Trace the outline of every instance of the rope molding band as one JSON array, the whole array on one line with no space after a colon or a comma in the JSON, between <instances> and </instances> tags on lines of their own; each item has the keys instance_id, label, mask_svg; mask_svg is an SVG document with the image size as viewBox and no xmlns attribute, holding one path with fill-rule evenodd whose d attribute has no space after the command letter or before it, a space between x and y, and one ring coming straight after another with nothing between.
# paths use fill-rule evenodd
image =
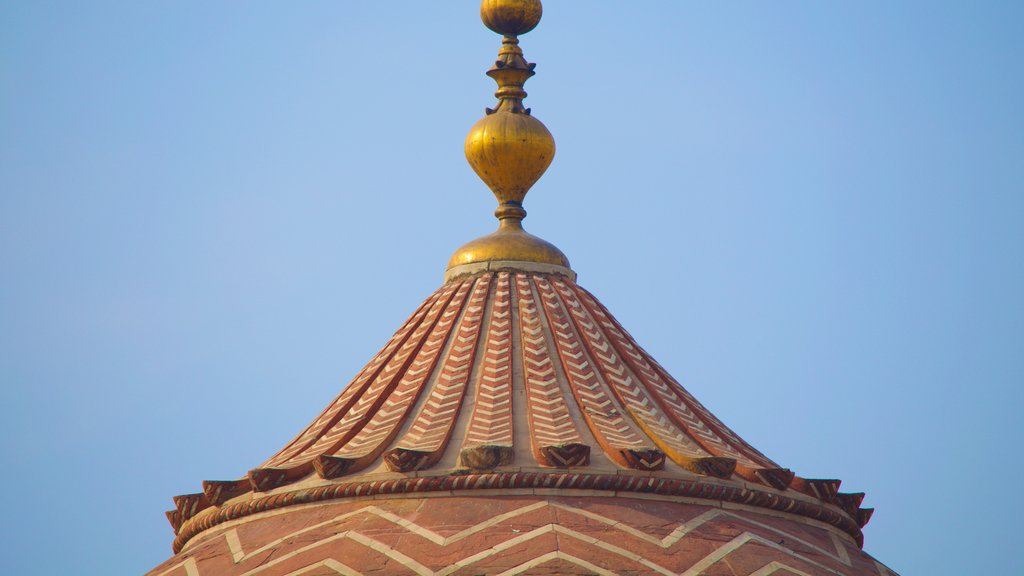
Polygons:
<instances>
[{"instance_id":1,"label":"rope molding band","mask_svg":"<svg viewBox=\"0 0 1024 576\"><path fill-rule=\"evenodd\" d=\"M176 536L172 548L176 555L195 536L222 523L259 513L295 505L327 501L336 499L393 494L440 492L460 490L547 489L628 492L695 498L747 505L801 516L829 524L849 534L859 546L863 546L863 535L859 526L851 517L834 508L760 490L706 483L697 480L602 474L526 472L501 472L497 473L438 476L341 483L302 489L265 496L253 500L226 505L188 520Z\"/></svg>"}]
</instances>

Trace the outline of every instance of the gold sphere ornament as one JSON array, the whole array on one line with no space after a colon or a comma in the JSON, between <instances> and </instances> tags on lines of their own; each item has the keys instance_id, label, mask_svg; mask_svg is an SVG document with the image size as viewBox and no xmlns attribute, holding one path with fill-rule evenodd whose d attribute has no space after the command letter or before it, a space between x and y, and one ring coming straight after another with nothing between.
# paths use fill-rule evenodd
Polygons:
<instances>
[{"instance_id":1,"label":"gold sphere ornament","mask_svg":"<svg viewBox=\"0 0 1024 576\"><path fill-rule=\"evenodd\" d=\"M542 5L540 0L482 0L480 11L482 22L494 32L507 36L515 36L527 33L535 28L540 21L542 14Z\"/></svg>"},{"instance_id":2,"label":"gold sphere ornament","mask_svg":"<svg viewBox=\"0 0 1024 576\"><path fill-rule=\"evenodd\" d=\"M471 128L466 138L464 147L467 160L480 179L491 189L500 204L511 202L521 204L527 192L546 170L552 161L555 151L555 140L542 122L528 114L499 111L483 117Z\"/></svg>"}]
</instances>

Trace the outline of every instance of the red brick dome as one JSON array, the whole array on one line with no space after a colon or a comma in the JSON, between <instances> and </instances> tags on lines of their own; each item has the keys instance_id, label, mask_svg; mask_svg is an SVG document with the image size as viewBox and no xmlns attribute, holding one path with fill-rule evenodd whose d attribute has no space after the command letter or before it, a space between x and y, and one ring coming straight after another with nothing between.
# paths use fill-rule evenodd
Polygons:
<instances>
[{"instance_id":1,"label":"red brick dome","mask_svg":"<svg viewBox=\"0 0 1024 576\"><path fill-rule=\"evenodd\" d=\"M864 495L839 492L839 480L803 478L766 457L718 420L642 349L597 299L581 287L560 250L521 229L523 196L552 160L553 138L523 107L523 83L534 73L518 46L518 34L535 26L541 15L540 0L486 1L482 9L484 20L505 33L498 61L488 74L498 82L499 105L487 115L508 115L476 126L466 144L467 157L498 198L499 231L461 247L452 258L444 284L427 299L326 409L288 444L237 480L203 482L201 492L178 496L168 518L175 531L174 556L150 572L150 576L310 576L368 574L466 575L489 574L881 575L893 574L861 550L863 528L873 511L859 507Z\"/></svg>"},{"instance_id":2,"label":"red brick dome","mask_svg":"<svg viewBox=\"0 0 1024 576\"><path fill-rule=\"evenodd\" d=\"M765 457L715 418L634 341L605 308L566 273L543 273L511 269L455 277L430 296L320 416L280 451L237 481L204 481L203 492L178 497L168 517L176 531L175 556L150 574L161 575L182 567L184 574L485 574L502 573L883 574L889 573L860 550L861 530L872 510L858 508L863 495L838 492L839 480L803 479Z\"/></svg>"}]
</instances>

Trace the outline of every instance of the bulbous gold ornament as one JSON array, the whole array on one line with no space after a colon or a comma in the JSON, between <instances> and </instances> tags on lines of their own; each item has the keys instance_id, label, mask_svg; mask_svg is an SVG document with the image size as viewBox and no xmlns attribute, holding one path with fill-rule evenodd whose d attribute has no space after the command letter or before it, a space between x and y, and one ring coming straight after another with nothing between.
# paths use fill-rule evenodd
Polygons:
<instances>
[{"instance_id":1,"label":"bulbous gold ornament","mask_svg":"<svg viewBox=\"0 0 1024 576\"><path fill-rule=\"evenodd\" d=\"M486 26L493 31L506 36L514 36L527 33L537 26L542 16L542 6L540 0L483 0L480 9L481 19Z\"/></svg>"},{"instance_id":2,"label":"bulbous gold ornament","mask_svg":"<svg viewBox=\"0 0 1024 576\"><path fill-rule=\"evenodd\" d=\"M542 122L527 114L499 111L483 117L471 128L466 138L464 147L467 160L480 179L491 189L500 204L511 202L521 203L530 187L542 176L552 161L555 151L554 139Z\"/></svg>"}]
</instances>

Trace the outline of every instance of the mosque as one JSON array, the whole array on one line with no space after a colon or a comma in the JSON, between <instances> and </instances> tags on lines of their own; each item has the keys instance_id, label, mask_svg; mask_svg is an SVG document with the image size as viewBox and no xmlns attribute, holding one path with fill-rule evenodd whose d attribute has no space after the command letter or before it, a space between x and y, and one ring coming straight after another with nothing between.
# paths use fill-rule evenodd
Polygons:
<instances>
[{"instance_id":1,"label":"mosque","mask_svg":"<svg viewBox=\"0 0 1024 576\"><path fill-rule=\"evenodd\" d=\"M540 23L540 0L483 0L480 14L485 25L503 37L496 62L486 73L497 82L497 104L471 128L464 145L467 161L498 199L498 230L461 246L450 258L442 285L426 299L321 414L284 447L236 480L205 480L199 492L177 496L167 517L174 530L173 555L148 576L262 576L551 574L760 576L895 575L863 550L863 529L873 510L860 507L865 494L840 492L840 480L805 478L765 456L716 418L637 343L598 298L576 283L576 274L559 248L523 230L523 198L555 157L554 137L523 103L534 65L525 60L518 39Z\"/></svg>"}]
</instances>

